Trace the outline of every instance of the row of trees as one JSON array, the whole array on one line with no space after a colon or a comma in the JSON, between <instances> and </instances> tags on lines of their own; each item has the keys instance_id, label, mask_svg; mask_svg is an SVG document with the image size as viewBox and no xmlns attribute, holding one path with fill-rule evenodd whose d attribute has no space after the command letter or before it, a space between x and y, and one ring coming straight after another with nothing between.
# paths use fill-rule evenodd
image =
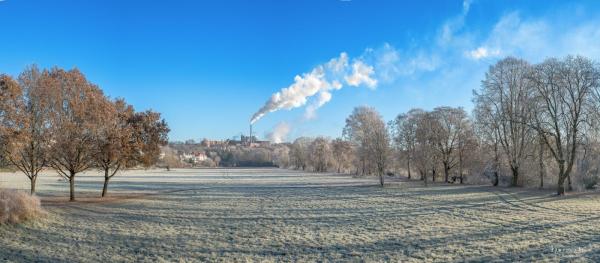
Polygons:
<instances>
[{"instance_id":1,"label":"row of trees","mask_svg":"<svg viewBox=\"0 0 600 263\"><path fill-rule=\"evenodd\" d=\"M346 121L346 126L343 132L344 136L333 140L323 137L312 138L306 137L297 138L292 144L281 144L274 148L273 153L274 163L282 167L290 167L303 170L311 170L318 172L334 171L340 173L354 172L361 175L374 174L380 174L380 184L384 184L384 174L389 161L390 149L389 145L390 137L387 126L380 115L375 109L368 107L358 107Z\"/></svg>"},{"instance_id":2,"label":"row of trees","mask_svg":"<svg viewBox=\"0 0 600 263\"><path fill-rule=\"evenodd\" d=\"M273 148L273 160L275 164L281 167L289 167L304 170L312 170L318 172L334 171L340 173L348 172L352 169L354 160L353 148L349 142L341 139L336 139L332 141L324 137L312 138L304 137L300 137L291 144L281 144Z\"/></svg>"},{"instance_id":3,"label":"row of trees","mask_svg":"<svg viewBox=\"0 0 600 263\"><path fill-rule=\"evenodd\" d=\"M450 174L453 169L458 170L452 181L459 179L462 184L464 177L464 169L478 146L472 124L463 108L439 107L429 112L419 109L413 109L406 113L398 115L391 123L391 128L394 140L394 147L399 155L399 159L406 162L407 177L412 178L411 170L417 169L421 179L427 182L427 173L431 172L432 181L436 181L438 166L442 169L445 182L451 182Z\"/></svg>"},{"instance_id":4,"label":"row of trees","mask_svg":"<svg viewBox=\"0 0 600 263\"><path fill-rule=\"evenodd\" d=\"M3 161L19 170L31 180L31 193L35 194L35 187L38 174L45 168L50 167L70 182L70 201L75 199L75 179L78 174L89 169L98 168L104 172L104 184L102 196L106 195L109 180L121 169L140 165L149 166L157 162L160 154L160 146L167 143L168 126L158 113L151 111L137 112L122 99L109 99L99 87L89 82L78 69L68 70L57 68L40 70L35 65L24 70L16 79L4 74L0 75L0 144Z\"/></svg>"},{"instance_id":5,"label":"row of trees","mask_svg":"<svg viewBox=\"0 0 600 263\"><path fill-rule=\"evenodd\" d=\"M537 145L541 180L543 180L545 163L544 152L548 150L557 168L557 191L559 195L564 194L565 188L564 184L567 179L571 189L571 174L578 158L585 154L581 151L598 142L597 132L600 103L600 70L594 62L587 58L570 56L560 60L552 57L537 65L531 65L526 61L510 57L500 61L489 69L480 89L474 93L475 111L475 119L486 145L499 145L513 176L512 184L516 185L519 179L521 165Z\"/></svg>"},{"instance_id":6,"label":"row of trees","mask_svg":"<svg viewBox=\"0 0 600 263\"><path fill-rule=\"evenodd\" d=\"M539 64L533 65L524 60L508 57L491 66L478 90L474 91L474 109L471 117L463 108L437 107L430 111L414 109L399 115L387 124L375 109L368 107L357 107L347 119L342 138L331 141L324 138L300 138L290 145L288 165L300 169L311 168L315 171L335 170L339 172L353 169L358 174L374 174L379 176L382 186L387 172L402 170L410 179L416 171L426 184L429 176L433 182L443 172L443 181L463 183L467 175L489 178L496 187L500 182L503 174L510 174L510 184L514 186L521 185L523 173L531 174L535 169L539 177L539 186L544 188L544 177L549 177L547 171L553 172L559 196L572 187L572 174L574 170L581 175L598 177L599 168L595 157L600 155L598 130L600 122L600 67L588 58L570 56L563 59L550 58Z\"/></svg>"},{"instance_id":7,"label":"row of trees","mask_svg":"<svg viewBox=\"0 0 600 263\"><path fill-rule=\"evenodd\" d=\"M317 172L333 171L340 172L353 172L359 175L379 175L380 185L384 185L385 175L393 172L401 163L406 165L407 177L412 178L412 170L418 171L421 180L427 181L427 174L431 173L434 182L437 170L443 170L445 181L450 181L450 171L456 167L462 171L468 162L467 152L477 146L476 138L466 112L461 108L439 107L430 112L418 109L412 110L405 114L401 114L391 122L386 123L382 117L373 107L357 107L347 119L342 138L331 140L322 137L314 138L301 137L297 139L290 146L288 163L277 162L282 166L288 166L303 170L310 169ZM284 155L286 151L281 151L277 156ZM456 177L462 182L463 176Z\"/></svg>"}]
</instances>

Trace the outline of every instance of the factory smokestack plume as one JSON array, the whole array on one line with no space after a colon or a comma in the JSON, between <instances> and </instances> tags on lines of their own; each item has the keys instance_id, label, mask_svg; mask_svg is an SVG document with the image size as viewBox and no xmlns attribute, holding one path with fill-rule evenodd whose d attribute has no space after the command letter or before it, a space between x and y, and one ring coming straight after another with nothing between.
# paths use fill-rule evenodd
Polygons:
<instances>
[{"instance_id":1,"label":"factory smokestack plume","mask_svg":"<svg viewBox=\"0 0 600 263\"><path fill-rule=\"evenodd\" d=\"M291 126L286 122L280 122L273 128L272 132L268 133L267 137L271 142L276 143L281 143L285 141L291 129Z\"/></svg>"},{"instance_id":2,"label":"factory smokestack plume","mask_svg":"<svg viewBox=\"0 0 600 263\"><path fill-rule=\"evenodd\" d=\"M274 93L258 111L254 113L250 120L250 124L254 124L268 113L274 112L282 109L289 110L303 106L310 102L306 109L305 118L310 119L315 116L315 111L326 103L332 99L332 91L341 89L346 85L358 87L363 85L369 88L375 88L378 82L374 77L375 72L373 66L369 65L359 58L354 59L350 62L347 53L341 53L339 57L331 59L329 62L317 66L309 72L298 75L294 78L294 83L278 92Z\"/></svg>"}]
</instances>

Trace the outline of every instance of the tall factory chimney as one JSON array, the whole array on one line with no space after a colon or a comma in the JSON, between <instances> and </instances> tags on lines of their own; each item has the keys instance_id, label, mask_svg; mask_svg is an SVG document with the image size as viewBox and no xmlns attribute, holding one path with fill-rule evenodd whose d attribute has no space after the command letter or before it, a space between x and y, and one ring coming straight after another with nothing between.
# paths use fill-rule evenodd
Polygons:
<instances>
[{"instance_id":1,"label":"tall factory chimney","mask_svg":"<svg viewBox=\"0 0 600 263\"><path fill-rule=\"evenodd\" d=\"M252 124L250 124L249 140L249 146L253 145L252 144L252 137L253 139L252 134Z\"/></svg>"}]
</instances>

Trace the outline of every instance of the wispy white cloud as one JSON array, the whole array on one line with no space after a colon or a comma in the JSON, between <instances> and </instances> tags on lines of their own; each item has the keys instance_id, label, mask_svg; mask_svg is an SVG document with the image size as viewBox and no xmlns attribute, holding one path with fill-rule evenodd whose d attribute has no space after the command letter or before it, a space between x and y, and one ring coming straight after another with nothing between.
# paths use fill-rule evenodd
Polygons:
<instances>
[{"instance_id":1,"label":"wispy white cloud","mask_svg":"<svg viewBox=\"0 0 600 263\"><path fill-rule=\"evenodd\" d=\"M389 79L401 82L394 86L410 85L416 82L407 82L407 77L415 80L422 89L462 87L468 83L473 85L470 89L476 88L486 68L480 63L491 64L504 56L514 56L523 58L535 63L552 56L559 57L571 54L587 56L600 61L600 17L591 15L588 19L556 19L557 13L532 17L525 16L519 11L509 12L502 16L487 30L475 27L466 27L466 21L474 1L464 1L462 12L442 23L434 37L437 41L420 45L419 49L402 51L398 50L389 51L390 57L382 62L387 70L378 73ZM571 10L566 10L561 16L567 18L573 18L576 14L570 14Z\"/></svg>"},{"instance_id":2,"label":"wispy white cloud","mask_svg":"<svg viewBox=\"0 0 600 263\"><path fill-rule=\"evenodd\" d=\"M497 49L491 50L485 47L477 47L479 48L466 52L467 56L473 59L477 60L490 57L494 57L500 55L500 50Z\"/></svg>"},{"instance_id":3,"label":"wispy white cloud","mask_svg":"<svg viewBox=\"0 0 600 263\"><path fill-rule=\"evenodd\" d=\"M548 57L559 57L571 54L583 55L596 59L600 58L600 19L595 19L580 21L568 21L562 20L558 21L551 16L534 17L526 18L519 12L515 11L502 16L497 22L487 36L480 43L473 43L473 45L478 45L486 50L486 52L474 53L468 53L473 57L475 53L488 57L512 56L521 57L536 62L540 61ZM474 50L485 51L478 49Z\"/></svg>"},{"instance_id":4,"label":"wispy white cloud","mask_svg":"<svg viewBox=\"0 0 600 263\"><path fill-rule=\"evenodd\" d=\"M462 41L464 36L458 36L459 32L464 28L466 17L468 16L473 0L464 0L462 6L462 12L446 20L440 27L439 32L437 38L437 45L442 47L446 47L456 43Z\"/></svg>"},{"instance_id":5,"label":"wispy white cloud","mask_svg":"<svg viewBox=\"0 0 600 263\"><path fill-rule=\"evenodd\" d=\"M465 15L469 12L470 8L471 5L473 1L471 0L464 0L463 3L463 15Z\"/></svg>"}]
</instances>

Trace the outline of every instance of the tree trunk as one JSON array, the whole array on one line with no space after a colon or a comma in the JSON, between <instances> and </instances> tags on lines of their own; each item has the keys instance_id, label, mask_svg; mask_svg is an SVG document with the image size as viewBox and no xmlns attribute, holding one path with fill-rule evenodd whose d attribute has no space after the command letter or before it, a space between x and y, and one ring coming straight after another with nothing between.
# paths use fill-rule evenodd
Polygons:
<instances>
[{"instance_id":1,"label":"tree trunk","mask_svg":"<svg viewBox=\"0 0 600 263\"><path fill-rule=\"evenodd\" d=\"M565 161L559 161L559 174L557 190L557 194L560 196L564 195L565 194L564 183L567 176L565 175L564 162Z\"/></svg>"},{"instance_id":2,"label":"tree trunk","mask_svg":"<svg viewBox=\"0 0 600 263\"><path fill-rule=\"evenodd\" d=\"M107 192L108 185L110 177L109 174L109 169L105 169L105 173L103 189L102 192L101 197L105 197L105 196Z\"/></svg>"},{"instance_id":3,"label":"tree trunk","mask_svg":"<svg viewBox=\"0 0 600 263\"><path fill-rule=\"evenodd\" d=\"M544 163L542 162L540 162L540 189L543 189L544 187Z\"/></svg>"},{"instance_id":4,"label":"tree trunk","mask_svg":"<svg viewBox=\"0 0 600 263\"><path fill-rule=\"evenodd\" d=\"M463 150L459 151L459 168L458 166L460 179L460 184L463 184L463 156L462 151Z\"/></svg>"},{"instance_id":5,"label":"tree trunk","mask_svg":"<svg viewBox=\"0 0 600 263\"><path fill-rule=\"evenodd\" d=\"M362 168L361 175L365 176L363 175L365 175L366 164L364 159L363 157L362 164Z\"/></svg>"},{"instance_id":6,"label":"tree trunk","mask_svg":"<svg viewBox=\"0 0 600 263\"><path fill-rule=\"evenodd\" d=\"M31 182L30 194L33 195L35 194L36 183L37 179L37 175L33 175L30 180Z\"/></svg>"},{"instance_id":7,"label":"tree trunk","mask_svg":"<svg viewBox=\"0 0 600 263\"><path fill-rule=\"evenodd\" d=\"M498 171L500 166L499 163L498 144L496 141L494 144L494 179L493 186L495 186L495 187L499 185L499 175Z\"/></svg>"},{"instance_id":8,"label":"tree trunk","mask_svg":"<svg viewBox=\"0 0 600 263\"><path fill-rule=\"evenodd\" d=\"M376 167L376 169L378 173L379 174L381 187L384 187L384 180L386 170L385 167L385 163L383 162L377 162Z\"/></svg>"},{"instance_id":9,"label":"tree trunk","mask_svg":"<svg viewBox=\"0 0 600 263\"><path fill-rule=\"evenodd\" d=\"M545 170L543 160L544 146L544 142L541 138L540 140L539 147L539 157L538 155L539 161L539 167L540 171L539 172L540 180L540 184L539 188L542 189L544 186L544 174Z\"/></svg>"},{"instance_id":10,"label":"tree trunk","mask_svg":"<svg viewBox=\"0 0 600 263\"><path fill-rule=\"evenodd\" d=\"M445 182L448 183L449 181L449 170L450 170L449 166L447 162L443 162L444 168L444 172Z\"/></svg>"},{"instance_id":11,"label":"tree trunk","mask_svg":"<svg viewBox=\"0 0 600 263\"><path fill-rule=\"evenodd\" d=\"M102 198L106 196L109 180L109 178L105 178L102 192L101 196Z\"/></svg>"},{"instance_id":12,"label":"tree trunk","mask_svg":"<svg viewBox=\"0 0 600 263\"><path fill-rule=\"evenodd\" d=\"M75 174L74 172L70 172L69 182L70 184L70 197L69 201L75 201L74 184L75 178Z\"/></svg>"},{"instance_id":13,"label":"tree trunk","mask_svg":"<svg viewBox=\"0 0 600 263\"><path fill-rule=\"evenodd\" d=\"M567 176L568 185L567 187L567 191L571 191L573 190L572 185L570 172Z\"/></svg>"},{"instance_id":14,"label":"tree trunk","mask_svg":"<svg viewBox=\"0 0 600 263\"><path fill-rule=\"evenodd\" d=\"M435 182L436 178L436 170L434 169L432 169L432 182Z\"/></svg>"},{"instance_id":15,"label":"tree trunk","mask_svg":"<svg viewBox=\"0 0 600 263\"><path fill-rule=\"evenodd\" d=\"M542 189L543 189L544 185L544 175L542 171L540 171L540 184L539 188Z\"/></svg>"},{"instance_id":16,"label":"tree trunk","mask_svg":"<svg viewBox=\"0 0 600 263\"><path fill-rule=\"evenodd\" d=\"M512 179L511 186L515 187L518 186L518 178L519 174L518 167L512 167L511 165L512 175L513 175Z\"/></svg>"},{"instance_id":17,"label":"tree trunk","mask_svg":"<svg viewBox=\"0 0 600 263\"><path fill-rule=\"evenodd\" d=\"M493 186L497 187L499 183L499 176L497 171L494 172L494 177Z\"/></svg>"},{"instance_id":18,"label":"tree trunk","mask_svg":"<svg viewBox=\"0 0 600 263\"><path fill-rule=\"evenodd\" d=\"M463 184L463 175L462 166L462 162L459 166L459 172L460 184Z\"/></svg>"},{"instance_id":19,"label":"tree trunk","mask_svg":"<svg viewBox=\"0 0 600 263\"><path fill-rule=\"evenodd\" d=\"M410 164L410 158L407 158L407 165L408 179L411 179L411 175Z\"/></svg>"},{"instance_id":20,"label":"tree trunk","mask_svg":"<svg viewBox=\"0 0 600 263\"><path fill-rule=\"evenodd\" d=\"M364 159L362 160L361 175L362 176L366 175L365 174L365 168L366 170Z\"/></svg>"},{"instance_id":21,"label":"tree trunk","mask_svg":"<svg viewBox=\"0 0 600 263\"><path fill-rule=\"evenodd\" d=\"M559 175L558 185L557 190L557 194L561 196L565 194L564 184L565 178L561 175Z\"/></svg>"}]
</instances>

